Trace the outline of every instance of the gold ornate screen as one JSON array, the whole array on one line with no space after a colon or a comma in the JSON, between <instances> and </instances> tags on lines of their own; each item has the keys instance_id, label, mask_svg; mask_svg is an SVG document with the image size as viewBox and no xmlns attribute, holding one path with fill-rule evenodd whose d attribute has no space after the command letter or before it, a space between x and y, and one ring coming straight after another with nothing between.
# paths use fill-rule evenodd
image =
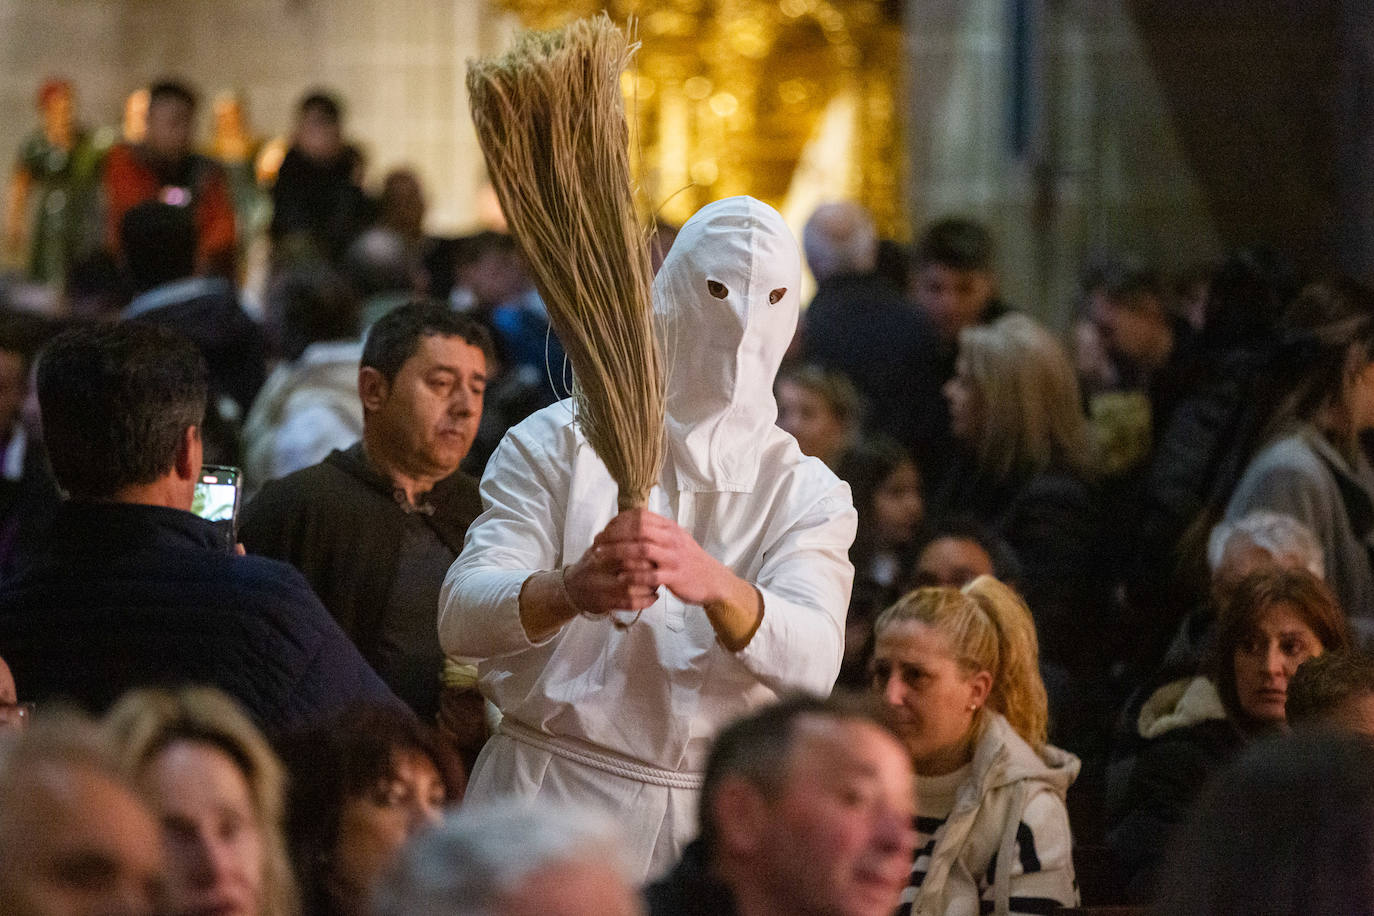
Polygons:
<instances>
[{"instance_id":1,"label":"gold ornate screen","mask_svg":"<svg viewBox=\"0 0 1374 916\"><path fill-rule=\"evenodd\" d=\"M551 28L604 9L621 25L634 16L641 45L636 68L622 83L640 151L635 160L645 202L657 207L661 219L679 224L707 201L746 192L777 207L797 226L819 202L844 198L856 199L871 209L883 234L905 235L900 182L902 159L898 117L901 40L900 0L647 0L617 0L604 6L594 0L499 0L530 28Z\"/></svg>"}]
</instances>

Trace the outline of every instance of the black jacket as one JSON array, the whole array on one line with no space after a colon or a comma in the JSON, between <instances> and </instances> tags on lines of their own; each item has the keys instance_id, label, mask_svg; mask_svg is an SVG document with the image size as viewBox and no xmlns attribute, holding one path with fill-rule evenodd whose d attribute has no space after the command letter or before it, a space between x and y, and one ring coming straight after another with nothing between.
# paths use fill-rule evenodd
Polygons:
<instances>
[{"instance_id":1,"label":"black jacket","mask_svg":"<svg viewBox=\"0 0 1374 916\"><path fill-rule=\"evenodd\" d=\"M1136 900L1149 900L1162 861L1177 831L1185 824L1201 791L1211 777L1232 760L1249 741L1245 733L1231 719L1209 719L1170 731L1146 743L1130 774L1122 818L1108 831L1108 842L1127 879L1130 896Z\"/></svg>"},{"instance_id":2,"label":"black jacket","mask_svg":"<svg viewBox=\"0 0 1374 916\"><path fill-rule=\"evenodd\" d=\"M736 910L732 893L710 873L705 851L700 839L689 844L684 850L682 858L666 876L643 889L649 916L734 916Z\"/></svg>"},{"instance_id":3,"label":"black jacket","mask_svg":"<svg viewBox=\"0 0 1374 916\"><path fill-rule=\"evenodd\" d=\"M872 273L834 276L821 283L804 316L802 358L848 377L868 403L867 430L884 435L913 451L920 461L923 475L936 480L940 456L947 451L948 422L937 362L939 345L935 329L885 281Z\"/></svg>"},{"instance_id":4,"label":"black jacket","mask_svg":"<svg viewBox=\"0 0 1374 916\"><path fill-rule=\"evenodd\" d=\"M333 452L322 462L266 484L242 514L240 537L248 551L288 562L301 571L340 626L393 689L427 720L438 709L438 675L424 684L412 683L405 662L388 656L381 633L396 577L407 516L395 499L392 484L367 464L360 443L346 450ZM450 565L461 551L467 527L482 510L477 481L461 471L439 481L425 499L434 512L417 516L447 551ZM437 637L437 611L442 572L431 582L415 582L412 591L429 609L428 633L434 671L440 670L443 656Z\"/></svg>"},{"instance_id":5,"label":"black jacket","mask_svg":"<svg viewBox=\"0 0 1374 916\"><path fill-rule=\"evenodd\" d=\"M21 698L42 703L64 698L98 714L131 687L208 684L231 694L269 734L320 724L355 701L399 703L335 624L296 569L270 559L234 556L216 546L212 525L187 512L162 507L124 504L68 503L60 508L48 549L0 593L0 655L11 665Z\"/></svg>"}]
</instances>

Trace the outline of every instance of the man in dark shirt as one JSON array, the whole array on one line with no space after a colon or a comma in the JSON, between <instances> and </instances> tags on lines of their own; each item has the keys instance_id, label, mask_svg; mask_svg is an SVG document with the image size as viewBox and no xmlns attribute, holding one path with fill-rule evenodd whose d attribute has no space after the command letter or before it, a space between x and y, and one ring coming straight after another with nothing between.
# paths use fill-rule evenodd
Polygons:
<instances>
[{"instance_id":1,"label":"man in dark shirt","mask_svg":"<svg viewBox=\"0 0 1374 916\"><path fill-rule=\"evenodd\" d=\"M98 713L131 687L209 684L228 692L269 734L319 723L358 701L397 702L328 615L299 573L284 564L261 558L237 556L219 547L214 525L189 512L201 467L200 425L207 395L206 366L192 345L165 328L135 322L67 331L53 340L39 358L36 389L54 477L70 497L59 510L47 549L0 592L0 643L27 700L72 700Z\"/></svg>"},{"instance_id":2,"label":"man in dark shirt","mask_svg":"<svg viewBox=\"0 0 1374 916\"><path fill-rule=\"evenodd\" d=\"M415 302L388 313L371 328L364 346L358 377L364 416L363 440L345 451L334 451L321 463L267 484L244 511L241 536L248 551L287 560L302 571L340 624L387 683L426 721L433 721L440 704L440 677L445 661L437 636L438 595L444 576L461 549L468 524L482 511L476 480L457 469L471 446L481 415L491 339L478 323L441 305Z\"/></svg>"},{"instance_id":3,"label":"man in dark shirt","mask_svg":"<svg viewBox=\"0 0 1374 916\"><path fill-rule=\"evenodd\" d=\"M933 330L892 285L875 271L879 243L871 216L855 203L839 203L820 206L804 226L803 241L807 262L819 286L803 318L802 359L847 376L867 402L866 430L892 439L923 459L922 472L926 473L921 415L911 407L914 400L939 387L942 381L931 375L937 344Z\"/></svg>"},{"instance_id":4,"label":"man in dark shirt","mask_svg":"<svg viewBox=\"0 0 1374 916\"><path fill-rule=\"evenodd\" d=\"M928 352L929 363L921 375L922 389L912 399L908 408L919 431L918 457L928 492L936 492L949 469L951 456L958 454L950 427L950 417L943 388L955 375L959 333L969 327L988 324L1010 311L998 297L998 279L994 262L995 251L992 235L983 224L964 218L953 217L938 220L927 227L915 246L907 295L934 334L933 354Z\"/></svg>"},{"instance_id":5,"label":"man in dark shirt","mask_svg":"<svg viewBox=\"0 0 1374 916\"><path fill-rule=\"evenodd\" d=\"M371 220L372 205L359 183L364 163L358 150L344 141L342 131L342 105L330 93L314 91L299 102L297 122L291 146L281 164L273 189L273 216L269 231L274 243L286 257L314 255L336 263Z\"/></svg>"}]
</instances>

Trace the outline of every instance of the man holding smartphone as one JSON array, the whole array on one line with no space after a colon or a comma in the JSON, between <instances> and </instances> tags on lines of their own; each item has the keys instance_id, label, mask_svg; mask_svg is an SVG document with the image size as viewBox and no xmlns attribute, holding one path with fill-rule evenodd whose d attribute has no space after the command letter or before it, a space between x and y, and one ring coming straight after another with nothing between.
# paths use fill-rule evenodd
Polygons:
<instances>
[{"instance_id":1,"label":"man holding smartphone","mask_svg":"<svg viewBox=\"0 0 1374 916\"><path fill-rule=\"evenodd\" d=\"M190 512L202 462L200 427L207 403L207 372L204 360L191 344L165 328L137 323L69 330L52 341L39 357L36 388L54 477L70 496L60 508L46 552L0 591L0 644L27 698L41 702L62 697L99 712L132 687L207 683L232 695L269 734L319 724L356 701L398 702L335 624L301 576L290 566L263 558L234 556L217 538L212 524Z\"/></svg>"}]
</instances>

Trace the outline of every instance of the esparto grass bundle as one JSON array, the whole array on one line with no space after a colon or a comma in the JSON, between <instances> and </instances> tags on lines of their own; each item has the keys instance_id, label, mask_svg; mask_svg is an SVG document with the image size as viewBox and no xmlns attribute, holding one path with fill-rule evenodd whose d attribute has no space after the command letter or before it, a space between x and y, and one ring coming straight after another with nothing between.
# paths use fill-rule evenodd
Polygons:
<instances>
[{"instance_id":1,"label":"esparto grass bundle","mask_svg":"<svg viewBox=\"0 0 1374 916\"><path fill-rule=\"evenodd\" d=\"M644 233L634 208L628 157L628 131L619 79L633 52L622 32L604 15L575 22L560 31L525 33L503 57L468 62L467 84L473 118L494 188L572 366L577 420L618 486L620 509L644 506L658 476L663 457L664 383L653 327L651 296L652 276Z\"/></svg>"}]
</instances>

